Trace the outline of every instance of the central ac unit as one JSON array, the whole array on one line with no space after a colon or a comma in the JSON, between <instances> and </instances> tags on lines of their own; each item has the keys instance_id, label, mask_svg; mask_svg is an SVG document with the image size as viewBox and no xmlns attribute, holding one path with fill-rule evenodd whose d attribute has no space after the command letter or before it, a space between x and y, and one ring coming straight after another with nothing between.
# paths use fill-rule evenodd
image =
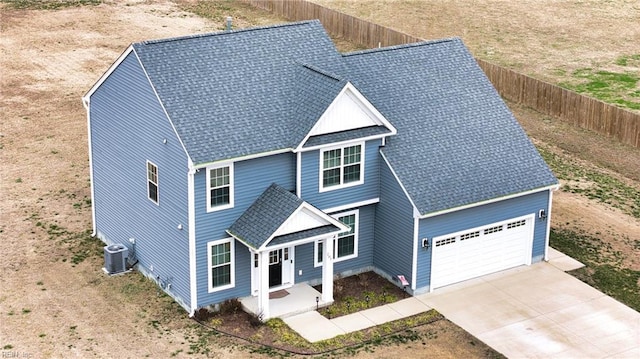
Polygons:
<instances>
[{"instance_id":1,"label":"central ac unit","mask_svg":"<svg viewBox=\"0 0 640 359\"><path fill-rule=\"evenodd\" d=\"M126 271L126 266L128 254L128 248L122 244L113 244L104 247L104 255L105 265L104 269L109 275L114 274L121 273Z\"/></svg>"}]
</instances>

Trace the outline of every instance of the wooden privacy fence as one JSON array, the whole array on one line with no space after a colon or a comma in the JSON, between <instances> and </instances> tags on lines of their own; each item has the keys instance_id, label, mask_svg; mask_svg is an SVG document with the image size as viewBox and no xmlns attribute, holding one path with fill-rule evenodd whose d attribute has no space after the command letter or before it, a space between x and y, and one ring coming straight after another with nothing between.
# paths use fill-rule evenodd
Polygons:
<instances>
[{"instance_id":1,"label":"wooden privacy fence","mask_svg":"<svg viewBox=\"0 0 640 359\"><path fill-rule=\"evenodd\" d=\"M475 59L503 98L532 108L544 114L559 118L567 122L617 139L626 144L640 148L640 114L626 110L531 77L480 59ZM290 20L297 21L315 19L319 19L326 30L334 36L371 48L382 46L389 46L422 41L422 39L379 25L303 0L242 0L254 6L267 10Z\"/></svg>"}]
</instances>

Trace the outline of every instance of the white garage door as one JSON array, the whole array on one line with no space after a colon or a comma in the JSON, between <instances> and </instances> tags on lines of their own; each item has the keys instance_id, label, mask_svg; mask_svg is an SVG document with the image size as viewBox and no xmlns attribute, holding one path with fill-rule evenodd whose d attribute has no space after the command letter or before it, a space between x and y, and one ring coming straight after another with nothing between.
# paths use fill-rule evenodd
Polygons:
<instances>
[{"instance_id":1,"label":"white garage door","mask_svg":"<svg viewBox=\"0 0 640 359\"><path fill-rule=\"evenodd\" d=\"M524 264L531 264L531 256L533 237L534 215L530 215L450 234L433 238L432 243L432 251L431 290L440 287Z\"/></svg>"}]
</instances>

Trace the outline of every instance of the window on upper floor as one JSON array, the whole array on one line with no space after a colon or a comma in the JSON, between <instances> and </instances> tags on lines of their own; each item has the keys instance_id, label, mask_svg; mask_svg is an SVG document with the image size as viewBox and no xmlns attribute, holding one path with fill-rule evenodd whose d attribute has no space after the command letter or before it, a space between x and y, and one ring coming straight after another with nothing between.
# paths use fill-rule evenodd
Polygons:
<instances>
[{"instance_id":1,"label":"window on upper floor","mask_svg":"<svg viewBox=\"0 0 640 359\"><path fill-rule=\"evenodd\" d=\"M363 183L363 165L364 161L363 144L357 144L348 146L330 148L321 151L320 166L320 191L326 191L346 187Z\"/></svg>"},{"instance_id":2,"label":"window on upper floor","mask_svg":"<svg viewBox=\"0 0 640 359\"><path fill-rule=\"evenodd\" d=\"M332 216L351 228L349 229L351 230L340 233L334 243L333 257L336 263L337 262L357 257L358 253L358 221L359 211L357 210L340 213ZM317 241L315 247L316 251L315 256L315 265L317 266L322 265L323 259L323 241Z\"/></svg>"},{"instance_id":3,"label":"window on upper floor","mask_svg":"<svg viewBox=\"0 0 640 359\"><path fill-rule=\"evenodd\" d=\"M159 190L158 171L158 167L154 164L148 161L147 162L147 188L148 198L155 203L159 205Z\"/></svg>"},{"instance_id":4,"label":"window on upper floor","mask_svg":"<svg viewBox=\"0 0 640 359\"><path fill-rule=\"evenodd\" d=\"M208 257L209 279L209 292L217 291L234 287L234 242L233 238L228 238L211 242L208 243Z\"/></svg>"},{"instance_id":5,"label":"window on upper floor","mask_svg":"<svg viewBox=\"0 0 640 359\"><path fill-rule=\"evenodd\" d=\"M234 172L233 163L211 167L207 167L207 207L208 211L214 211L233 207L234 203L234 187L233 182Z\"/></svg>"}]
</instances>

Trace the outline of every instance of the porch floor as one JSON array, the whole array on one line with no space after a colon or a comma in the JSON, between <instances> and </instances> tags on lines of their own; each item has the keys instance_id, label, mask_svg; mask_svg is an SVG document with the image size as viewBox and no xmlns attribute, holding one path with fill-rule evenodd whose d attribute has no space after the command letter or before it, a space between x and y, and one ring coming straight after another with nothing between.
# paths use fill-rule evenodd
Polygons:
<instances>
[{"instance_id":1,"label":"porch floor","mask_svg":"<svg viewBox=\"0 0 640 359\"><path fill-rule=\"evenodd\" d=\"M322 294L306 283L301 283L285 289L289 294L283 297L269 300L270 318L285 318L294 315L316 310L316 296L320 299L318 306L322 307L332 304L322 301ZM253 314L258 315L258 300L257 296L250 296L239 299L244 310Z\"/></svg>"}]
</instances>

